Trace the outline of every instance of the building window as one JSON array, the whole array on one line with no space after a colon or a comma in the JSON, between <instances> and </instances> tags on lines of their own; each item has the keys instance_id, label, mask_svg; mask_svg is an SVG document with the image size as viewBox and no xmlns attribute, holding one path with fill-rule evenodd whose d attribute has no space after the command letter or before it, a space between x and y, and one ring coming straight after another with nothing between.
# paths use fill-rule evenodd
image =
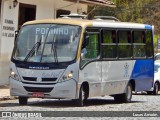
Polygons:
<instances>
[{"instance_id":1,"label":"building window","mask_svg":"<svg viewBox=\"0 0 160 120\"><path fill-rule=\"evenodd\" d=\"M58 18L62 15L69 15L71 12L67 10L64 10L60 9L58 10L57 11L56 18Z\"/></svg>"},{"instance_id":2,"label":"building window","mask_svg":"<svg viewBox=\"0 0 160 120\"><path fill-rule=\"evenodd\" d=\"M28 4L19 3L19 16L18 25L18 29L20 29L23 24L28 21L35 20L36 18L36 5L32 5Z\"/></svg>"},{"instance_id":3,"label":"building window","mask_svg":"<svg viewBox=\"0 0 160 120\"><path fill-rule=\"evenodd\" d=\"M2 4L2 0L0 0L0 22L1 20L1 16L2 12L1 14Z\"/></svg>"}]
</instances>

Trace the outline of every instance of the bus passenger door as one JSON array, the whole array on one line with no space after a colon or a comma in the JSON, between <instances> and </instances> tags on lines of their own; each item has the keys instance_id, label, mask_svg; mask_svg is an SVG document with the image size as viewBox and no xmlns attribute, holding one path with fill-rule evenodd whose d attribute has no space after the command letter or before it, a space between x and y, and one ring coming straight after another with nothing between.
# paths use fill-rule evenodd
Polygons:
<instances>
[{"instance_id":1,"label":"bus passenger door","mask_svg":"<svg viewBox=\"0 0 160 120\"><path fill-rule=\"evenodd\" d=\"M96 96L101 94L101 75L102 67L100 59L100 38L99 33L95 32L97 33L91 32L93 33L86 33L88 34L84 36L86 36L82 46L81 57L80 65L79 80L79 84L82 84L84 82L88 82L89 84L89 96L91 97Z\"/></svg>"}]
</instances>

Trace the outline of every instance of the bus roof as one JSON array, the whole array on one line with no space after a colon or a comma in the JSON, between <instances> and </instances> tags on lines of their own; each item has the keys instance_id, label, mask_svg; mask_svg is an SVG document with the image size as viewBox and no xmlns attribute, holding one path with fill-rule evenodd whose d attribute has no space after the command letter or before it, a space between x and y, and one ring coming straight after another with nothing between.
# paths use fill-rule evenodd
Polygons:
<instances>
[{"instance_id":1,"label":"bus roof","mask_svg":"<svg viewBox=\"0 0 160 120\"><path fill-rule=\"evenodd\" d=\"M88 27L101 27L116 28L126 28L141 29L152 29L153 27L152 25L144 24L137 23L125 22L114 21L98 20L89 20L79 19L63 18L60 18L56 19L51 19L37 20L31 21L24 23L24 25L35 24L42 24L49 23L64 24L76 25L84 27L90 26Z\"/></svg>"}]
</instances>

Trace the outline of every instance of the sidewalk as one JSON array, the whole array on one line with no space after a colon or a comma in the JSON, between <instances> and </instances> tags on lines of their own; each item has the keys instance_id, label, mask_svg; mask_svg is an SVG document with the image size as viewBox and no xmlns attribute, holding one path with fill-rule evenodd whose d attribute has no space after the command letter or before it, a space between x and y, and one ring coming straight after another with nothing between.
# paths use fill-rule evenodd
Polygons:
<instances>
[{"instance_id":1,"label":"sidewalk","mask_svg":"<svg viewBox=\"0 0 160 120\"><path fill-rule=\"evenodd\" d=\"M9 85L2 85L4 86L0 86L0 101L6 100L10 100L18 98L16 97L10 96L10 94Z\"/></svg>"}]
</instances>

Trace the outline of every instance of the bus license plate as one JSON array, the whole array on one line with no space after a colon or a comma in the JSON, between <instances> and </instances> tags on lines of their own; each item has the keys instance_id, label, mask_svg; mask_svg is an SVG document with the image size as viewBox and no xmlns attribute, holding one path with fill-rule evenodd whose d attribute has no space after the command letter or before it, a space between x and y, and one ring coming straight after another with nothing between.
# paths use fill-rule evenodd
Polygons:
<instances>
[{"instance_id":1,"label":"bus license plate","mask_svg":"<svg viewBox=\"0 0 160 120\"><path fill-rule=\"evenodd\" d=\"M33 94L32 92L32 97L40 98L44 97L44 93L38 92L34 92Z\"/></svg>"}]
</instances>

